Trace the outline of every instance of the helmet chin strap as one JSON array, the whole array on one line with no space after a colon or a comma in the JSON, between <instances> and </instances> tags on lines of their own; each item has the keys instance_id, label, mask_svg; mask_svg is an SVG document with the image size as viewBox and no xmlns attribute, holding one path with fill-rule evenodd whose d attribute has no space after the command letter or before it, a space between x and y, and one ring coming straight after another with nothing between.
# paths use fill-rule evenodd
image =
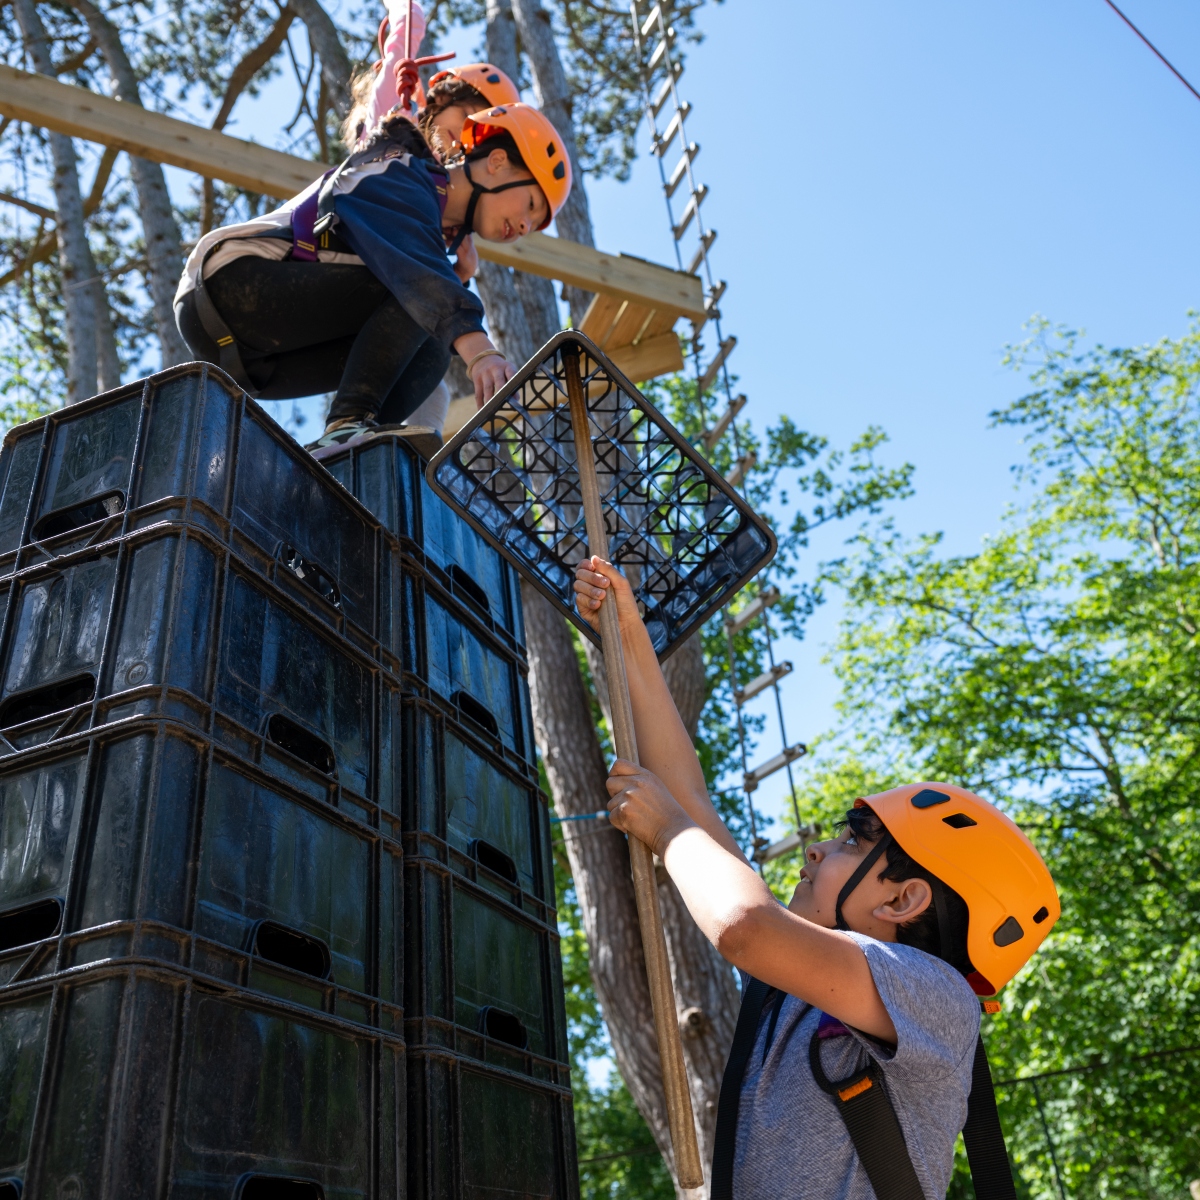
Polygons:
<instances>
[{"instance_id":1,"label":"helmet chin strap","mask_svg":"<svg viewBox=\"0 0 1200 1200\"><path fill-rule=\"evenodd\" d=\"M836 927L842 931L849 931L849 927L844 918L842 910L845 902L891 844L893 839L890 833L885 831L883 835L845 884L838 895L835 911Z\"/></svg>"},{"instance_id":2,"label":"helmet chin strap","mask_svg":"<svg viewBox=\"0 0 1200 1200\"><path fill-rule=\"evenodd\" d=\"M519 187L529 186L537 182L532 179L513 181L490 188L484 187L476 182L471 175L469 162L463 162L464 174L472 189L465 214L457 234L447 247L447 253L454 254L468 235L474 232L474 221L477 207L480 197L485 194L494 194Z\"/></svg>"}]
</instances>

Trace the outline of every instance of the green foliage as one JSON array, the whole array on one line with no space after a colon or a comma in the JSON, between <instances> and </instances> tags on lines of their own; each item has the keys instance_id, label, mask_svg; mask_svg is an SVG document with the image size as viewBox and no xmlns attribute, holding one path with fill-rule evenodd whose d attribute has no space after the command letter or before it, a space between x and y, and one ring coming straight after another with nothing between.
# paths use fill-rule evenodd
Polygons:
<instances>
[{"instance_id":1,"label":"green foliage","mask_svg":"<svg viewBox=\"0 0 1200 1200\"><path fill-rule=\"evenodd\" d=\"M994 416L995 423L1027 430L1028 459L1019 472L1026 497L975 555L947 556L935 536L905 543L889 525L859 538L857 552L834 565L826 577L846 587L850 604L838 651L846 720L857 732L856 755L878 766L879 787L918 777L959 781L1001 802L1041 848L1060 888L1064 915L1044 947L1004 993L1005 1011L985 1026L994 1072L1001 1079L1094 1066L1071 1074L1000 1088L1011 1151L1033 1196L1056 1194L1051 1141L1068 1195L1177 1197L1200 1171L1200 1093L1195 1054L1170 1053L1137 1063L1136 1057L1200 1044L1200 934L1200 722L1200 653L1196 586L1200 557L1200 325L1182 338L1132 350L1080 350L1076 335L1039 324L1009 360L1029 372L1034 390Z\"/></svg>"}]
</instances>

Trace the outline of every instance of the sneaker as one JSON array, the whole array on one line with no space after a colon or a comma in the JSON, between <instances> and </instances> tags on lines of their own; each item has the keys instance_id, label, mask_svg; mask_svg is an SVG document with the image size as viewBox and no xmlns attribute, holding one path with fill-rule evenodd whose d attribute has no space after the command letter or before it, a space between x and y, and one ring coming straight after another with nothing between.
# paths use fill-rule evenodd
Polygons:
<instances>
[{"instance_id":1,"label":"sneaker","mask_svg":"<svg viewBox=\"0 0 1200 1200\"><path fill-rule=\"evenodd\" d=\"M350 445L361 443L377 433L380 428L376 422L369 418L344 418L329 425L322 436L314 442L308 444L304 447L318 460L329 457Z\"/></svg>"},{"instance_id":2,"label":"sneaker","mask_svg":"<svg viewBox=\"0 0 1200 1200\"><path fill-rule=\"evenodd\" d=\"M420 456L427 460L431 460L442 447L443 443L441 432L437 429L429 426L415 425L403 425L388 430L395 435L404 438Z\"/></svg>"}]
</instances>

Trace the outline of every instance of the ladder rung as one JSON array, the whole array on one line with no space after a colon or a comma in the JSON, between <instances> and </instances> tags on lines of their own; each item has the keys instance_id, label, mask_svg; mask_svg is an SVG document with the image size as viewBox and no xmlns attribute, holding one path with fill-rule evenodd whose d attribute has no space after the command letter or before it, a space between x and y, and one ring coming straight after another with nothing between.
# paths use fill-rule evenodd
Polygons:
<instances>
[{"instance_id":1,"label":"ladder rung","mask_svg":"<svg viewBox=\"0 0 1200 1200\"><path fill-rule=\"evenodd\" d=\"M664 186L668 198L672 198L680 183L687 177L687 167L695 158L699 151L698 143L690 143L684 150L680 160L676 165L668 181Z\"/></svg>"},{"instance_id":2,"label":"ladder rung","mask_svg":"<svg viewBox=\"0 0 1200 1200\"><path fill-rule=\"evenodd\" d=\"M673 83L679 79L683 71L683 64L675 61L672 65L667 78L661 86L658 94L651 103L650 108L652 115L656 118L667 101L671 97Z\"/></svg>"},{"instance_id":3,"label":"ladder rung","mask_svg":"<svg viewBox=\"0 0 1200 1200\"><path fill-rule=\"evenodd\" d=\"M751 771L746 773L744 777L744 791L749 792L754 791L762 781L807 753L807 747L800 742L792 746L787 747L779 754L765 763Z\"/></svg>"},{"instance_id":4,"label":"ladder rung","mask_svg":"<svg viewBox=\"0 0 1200 1200\"><path fill-rule=\"evenodd\" d=\"M687 270L687 274L695 274L703 262L707 252L711 247L717 236L717 232L711 228L704 234Z\"/></svg>"},{"instance_id":5,"label":"ladder rung","mask_svg":"<svg viewBox=\"0 0 1200 1200\"><path fill-rule=\"evenodd\" d=\"M667 28L663 37L653 51L646 69L652 73L659 63L666 54L676 35L673 28Z\"/></svg>"},{"instance_id":6,"label":"ladder rung","mask_svg":"<svg viewBox=\"0 0 1200 1200\"><path fill-rule=\"evenodd\" d=\"M772 585L762 592L736 615L730 616L725 619L725 627L728 632L735 635L748 625L759 616L768 608L778 603L781 598L780 592L776 586Z\"/></svg>"},{"instance_id":7,"label":"ladder rung","mask_svg":"<svg viewBox=\"0 0 1200 1200\"><path fill-rule=\"evenodd\" d=\"M640 28L640 32L642 39L647 38L654 24L659 18L661 14L661 8L659 4L655 4Z\"/></svg>"},{"instance_id":8,"label":"ladder rung","mask_svg":"<svg viewBox=\"0 0 1200 1200\"><path fill-rule=\"evenodd\" d=\"M757 849L753 857L756 862L766 862L783 856L796 850L804 848L808 841L820 836L820 824L815 824L811 826L804 826L776 842Z\"/></svg>"},{"instance_id":9,"label":"ladder rung","mask_svg":"<svg viewBox=\"0 0 1200 1200\"><path fill-rule=\"evenodd\" d=\"M733 695L736 704L741 707L752 698L773 685L780 679L791 673L794 668L792 662L782 662L761 674L746 684L744 688L734 690Z\"/></svg>"},{"instance_id":10,"label":"ladder rung","mask_svg":"<svg viewBox=\"0 0 1200 1200\"><path fill-rule=\"evenodd\" d=\"M706 369L700 381L699 388L701 395L713 384L721 367L737 344L737 338L732 335L721 342L717 353Z\"/></svg>"},{"instance_id":11,"label":"ladder rung","mask_svg":"<svg viewBox=\"0 0 1200 1200\"><path fill-rule=\"evenodd\" d=\"M676 135L680 130L684 121L691 111L691 104L685 101L676 111L664 132L657 140L652 148L652 152L661 157L668 150Z\"/></svg>"},{"instance_id":12,"label":"ladder rung","mask_svg":"<svg viewBox=\"0 0 1200 1200\"><path fill-rule=\"evenodd\" d=\"M681 217L679 224L673 227L673 234L676 241L680 240L708 194L708 189L706 185L701 185L696 191L692 193Z\"/></svg>"},{"instance_id":13,"label":"ladder rung","mask_svg":"<svg viewBox=\"0 0 1200 1200\"><path fill-rule=\"evenodd\" d=\"M710 452L724 435L729 426L740 412L747 402L747 397L743 394L739 394L732 401L713 427L702 434L702 441Z\"/></svg>"},{"instance_id":14,"label":"ladder rung","mask_svg":"<svg viewBox=\"0 0 1200 1200\"><path fill-rule=\"evenodd\" d=\"M733 487L738 488L749 471L758 464L756 454L753 450L740 458L726 477L726 481Z\"/></svg>"}]
</instances>

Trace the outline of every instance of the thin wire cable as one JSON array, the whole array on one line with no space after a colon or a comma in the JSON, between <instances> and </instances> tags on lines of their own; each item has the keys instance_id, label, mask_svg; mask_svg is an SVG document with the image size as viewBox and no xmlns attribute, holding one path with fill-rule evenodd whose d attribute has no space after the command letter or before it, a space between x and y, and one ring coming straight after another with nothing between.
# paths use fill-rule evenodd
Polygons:
<instances>
[{"instance_id":1,"label":"thin wire cable","mask_svg":"<svg viewBox=\"0 0 1200 1200\"><path fill-rule=\"evenodd\" d=\"M1200 93L1177 68L1173 65L1112 0L1105 0L1105 2L1191 93L1196 99L1200 101Z\"/></svg>"}]
</instances>

